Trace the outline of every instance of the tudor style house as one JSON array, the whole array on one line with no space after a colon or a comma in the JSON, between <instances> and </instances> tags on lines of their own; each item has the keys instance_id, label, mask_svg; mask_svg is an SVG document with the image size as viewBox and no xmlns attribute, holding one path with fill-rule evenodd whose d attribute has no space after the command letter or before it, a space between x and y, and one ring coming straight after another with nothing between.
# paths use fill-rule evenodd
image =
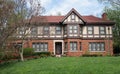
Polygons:
<instances>
[{"instance_id":1,"label":"tudor style house","mask_svg":"<svg viewBox=\"0 0 120 74\"><path fill-rule=\"evenodd\" d=\"M59 55L76 56L80 56L84 54L103 54L101 55L113 54L113 51L112 28L115 23L112 21L108 20L106 15L105 12L102 16L102 18L99 18L91 15L87 16L81 16L73 7L70 12L66 13L68 14L64 16L37 16L32 19L37 21L34 23L37 24L31 30L30 34L28 35L30 39L25 45L24 47L28 47L34 48L34 51L37 52L50 52L55 55ZM39 20L41 17L47 20L45 21L43 25L39 24ZM18 33L18 35L22 34L22 30L20 28L17 33ZM18 39L18 43L20 43L20 39ZM30 38L31 37L33 38Z\"/></svg>"}]
</instances>

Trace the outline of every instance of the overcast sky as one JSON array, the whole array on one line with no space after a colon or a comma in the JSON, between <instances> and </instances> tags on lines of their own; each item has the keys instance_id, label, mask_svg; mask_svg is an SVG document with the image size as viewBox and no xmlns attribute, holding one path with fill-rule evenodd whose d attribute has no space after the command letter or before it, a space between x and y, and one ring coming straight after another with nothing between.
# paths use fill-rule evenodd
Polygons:
<instances>
[{"instance_id":1,"label":"overcast sky","mask_svg":"<svg viewBox=\"0 0 120 74\"><path fill-rule=\"evenodd\" d=\"M41 0L41 3L44 8L45 6L46 13L45 11L45 15L55 15L59 12L61 12L62 15L64 15L68 13L72 8L76 9L81 15L94 15L100 17L103 12L104 6L104 5L100 3L99 4L97 0Z\"/></svg>"}]
</instances>

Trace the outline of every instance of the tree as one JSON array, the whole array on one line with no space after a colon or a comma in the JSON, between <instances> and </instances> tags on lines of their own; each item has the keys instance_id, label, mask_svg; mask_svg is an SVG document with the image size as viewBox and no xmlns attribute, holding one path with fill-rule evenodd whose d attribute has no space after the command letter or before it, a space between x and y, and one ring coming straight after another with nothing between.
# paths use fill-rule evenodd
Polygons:
<instances>
[{"instance_id":1,"label":"tree","mask_svg":"<svg viewBox=\"0 0 120 74\"><path fill-rule=\"evenodd\" d=\"M23 33L21 35L22 46L19 52L20 53L21 61L24 61L23 56L23 48L24 48L23 46L25 42L25 40L27 36L30 32L31 28L32 30L33 23L32 18L34 18L34 16L39 16L44 12L44 8L40 5L40 0L1 0L0 2L2 5L0 7L1 7L0 11L3 11L0 14L1 15L3 15L0 18L0 24L1 28L0 33L1 31L0 37L1 39L0 44L2 48L1 48L2 50L4 45L6 41L6 40L14 36L15 36L15 35L16 31L20 28L23 28L22 31L23 29ZM39 22L43 21L41 20L43 19L39 19L40 20ZM5 24L5 28L4 26ZM17 37L13 37L15 38ZM35 21L34 22L35 24Z\"/></svg>"},{"instance_id":2,"label":"tree","mask_svg":"<svg viewBox=\"0 0 120 74\"><path fill-rule=\"evenodd\" d=\"M106 12L104 13L107 13L109 19L115 21L115 24L113 30L113 34L114 38L113 36L114 40L114 52L116 53L120 53L120 0L97 0L104 3L108 3L107 4L109 3L110 5L105 7L104 11Z\"/></svg>"}]
</instances>

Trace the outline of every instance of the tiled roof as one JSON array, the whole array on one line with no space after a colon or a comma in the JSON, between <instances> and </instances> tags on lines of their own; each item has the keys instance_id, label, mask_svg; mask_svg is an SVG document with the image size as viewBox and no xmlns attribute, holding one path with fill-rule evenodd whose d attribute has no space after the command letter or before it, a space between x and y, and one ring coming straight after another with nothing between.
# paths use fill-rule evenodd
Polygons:
<instances>
[{"instance_id":1,"label":"tiled roof","mask_svg":"<svg viewBox=\"0 0 120 74\"><path fill-rule=\"evenodd\" d=\"M41 18L44 19L42 21L50 23L57 23L61 22L61 20L66 16L39 16L32 18L32 22L40 22ZM92 15L88 16L82 16L82 17L86 22L87 23L114 23L112 21L108 20L104 20L101 18L96 17Z\"/></svg>"},{"instance_id":2,"label":"tiled roof","mask_svg":"<svg viewBox=\"0 0 120 74\"><path fill-rule=\"evenodd\" d=\"M109 23L113 24L115 22L108 20L104 20L101 18L96 17L92 15L88 16L83 16L83 17L87 22L88 23Z\"/></svg>"},{"instance_id":3,"label":"tiled roof","mask_svg":"<svg viewBox=\"0 0 120 74\"><path fill-rule=\"evenodd\" d=\"M74 12L84 23L89 24L100 24L98 23L103 24L110 24L114 25L116 23L114 22L109 20L105 20L101 18L96 17L92 15L88 16L81 16L73 7L68 13L66 16L34 16L31 21L31 22L40 23L38 22L52 23L57 23L62 22L60 23L64 22L65 19L70 15L72 15L70 14Z\"/></svg>"},{"instance_id":4,"label":"tiled roof","mask_svg":"<svg viewBox=\"0 0 120 74\"><path fill-rule=\"evenodd\" d=\"M37 17L33 17L31 22L40 22L43 21L41 22L54 23L58 23L65 17L63 16L35 16Z\"/></svg>"}]
</instances>

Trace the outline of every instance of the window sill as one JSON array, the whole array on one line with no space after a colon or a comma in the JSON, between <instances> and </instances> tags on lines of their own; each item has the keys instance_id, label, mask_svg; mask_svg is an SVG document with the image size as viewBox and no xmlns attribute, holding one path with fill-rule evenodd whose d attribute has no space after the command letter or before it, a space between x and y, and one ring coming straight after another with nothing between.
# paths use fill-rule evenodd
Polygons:
<instances>
[{"instance_id":1,"label":"window sill","mask_svg":"<svg viewBox=\"0 0 120 74\"><path fill-rule=\"evenodd\" d=\"M84 51L79 51L75 50L77 51L67 51L70 52L82 52Z\"/></svg>"}]
</instances>

